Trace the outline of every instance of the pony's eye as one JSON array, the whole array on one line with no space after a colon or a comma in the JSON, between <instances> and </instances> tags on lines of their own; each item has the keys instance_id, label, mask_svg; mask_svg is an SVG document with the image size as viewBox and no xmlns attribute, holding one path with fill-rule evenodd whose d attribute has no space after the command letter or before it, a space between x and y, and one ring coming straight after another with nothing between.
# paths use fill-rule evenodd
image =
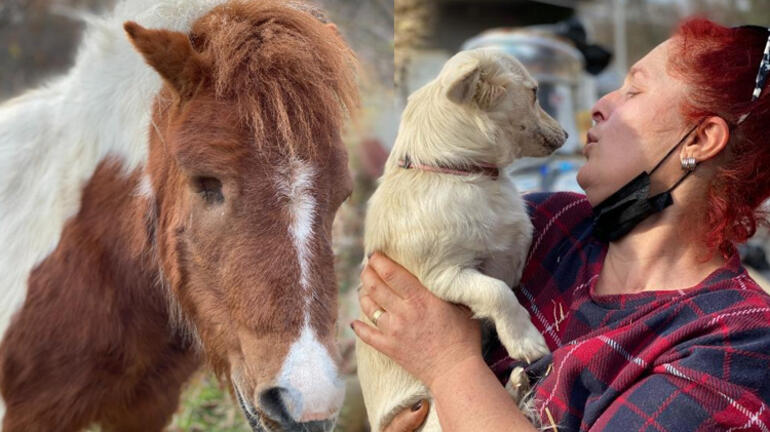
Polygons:
<instances>
[{"instance_id":1,"label":"pony's eye","mask_svg":"<svg viewBox=\"0 0 770 432\"><path fill-rule=\"evenodd\" d=\"M222 184L219 178L201 176L193 178L192 186L195 192L199 194L204 201L208 204L221 204L224 200L224 196L222 192Z\"/></svg>"}]
</instances>

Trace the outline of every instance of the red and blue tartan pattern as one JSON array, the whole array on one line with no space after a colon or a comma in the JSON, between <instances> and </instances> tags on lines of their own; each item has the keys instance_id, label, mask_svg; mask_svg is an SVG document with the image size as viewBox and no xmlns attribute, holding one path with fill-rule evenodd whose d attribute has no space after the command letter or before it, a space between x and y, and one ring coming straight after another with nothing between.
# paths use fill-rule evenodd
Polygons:
<instances>
[{"instance_id":1,"label":"red and blue tartan pattern","mask_svg":"<svg viewBox=\"0 0 770 432\"><path fill-rule=\"evenodd\" d=\"M498 342L485 348L485 359L503 384L516 365L525 366L536 398L536 410L545 426L551 425L550 417L559 431L770 431L770 302L770 298L748 275L736 255L696 286L683 290L661 290L622 295L597 296L594 288L608 245L592 236L592 210L584 195L565 192L528 194L524 196L535 232L517 296L546 340L553 353L529 365L509 358Z\"/></svg>"}]
</instances>

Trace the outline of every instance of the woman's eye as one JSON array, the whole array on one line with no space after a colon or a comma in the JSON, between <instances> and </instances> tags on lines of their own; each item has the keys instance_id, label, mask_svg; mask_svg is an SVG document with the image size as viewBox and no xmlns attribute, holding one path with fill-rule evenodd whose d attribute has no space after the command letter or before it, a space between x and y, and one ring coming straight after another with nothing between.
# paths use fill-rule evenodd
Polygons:
<instances>
[{"instance_id":1,"label":"woman's eye","mask_svg":"<svg viewBox=\"0 0 770 432\"><path fill-rule=\"evenodd\" d=\"M222 184L220 180L214 177L199 176L193 179L192 186L195 192L200 195L203 200L208 204L221 204L224 200L224 196L222 192Z\"/></svg>"}]
</instances>

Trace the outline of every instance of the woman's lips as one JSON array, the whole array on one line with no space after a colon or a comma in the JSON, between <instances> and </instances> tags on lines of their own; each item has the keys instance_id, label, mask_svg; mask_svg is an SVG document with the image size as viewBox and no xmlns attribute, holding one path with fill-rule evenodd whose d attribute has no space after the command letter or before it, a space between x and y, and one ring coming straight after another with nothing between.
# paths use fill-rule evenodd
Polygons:
<instances>
[{"instance_id":1,"label":"woman's lips","mask_svg":"<svg viewBox=\"0 0 770 432\"><path fill-rule=\"evenodd\" d=\"M582 152L585 157L587 157L589 148L590 147L599 140L596 137L596 136L592 134L594 133L588 132L586 138L586 144L583 148L583 152Z\"/></svg>"}]
</instances>

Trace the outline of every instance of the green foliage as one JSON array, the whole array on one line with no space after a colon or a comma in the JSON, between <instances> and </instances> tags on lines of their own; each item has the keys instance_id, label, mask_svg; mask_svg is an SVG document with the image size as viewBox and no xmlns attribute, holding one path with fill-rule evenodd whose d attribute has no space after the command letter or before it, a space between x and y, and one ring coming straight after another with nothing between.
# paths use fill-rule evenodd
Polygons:
<instances>
[{"instance_id":1,"label":"green foliage","mask_svg":"<svg viewBox=\"0 0 770 432\"><path fill-rule=\"evenodd\" d=\"M209 374L202 374L191 381L183 394L179 409L168 429L169 432L252 432L237 405L233 401L228 392L224 391L213 376Z\"/></svg>"}]
</instances>

